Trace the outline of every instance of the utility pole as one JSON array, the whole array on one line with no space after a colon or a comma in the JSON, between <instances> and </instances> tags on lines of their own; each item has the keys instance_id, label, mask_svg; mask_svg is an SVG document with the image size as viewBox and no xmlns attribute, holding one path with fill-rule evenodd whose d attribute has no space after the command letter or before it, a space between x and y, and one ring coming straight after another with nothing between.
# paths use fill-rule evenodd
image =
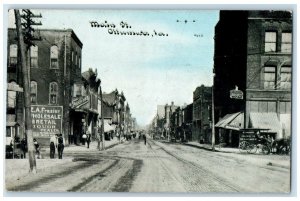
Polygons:
<instances>
[{"instance_id":1,"label":"utility pole","mask_svg":"<svg viewBox=\"0 0 300 201\"><path fill-rule=\"evenodd\" d=\"M214 83L212 86L212 150L215 151L215 126L214 111Z\"/></svg>"},{"instance_id":2,"label":"utility pole","mask_svg":"<svg viewBox=\"0 0 300 201\"><path fill-rule=\"evenodd\" d=\"M104 124L103 109L103 95L101 85L100 83L99 89L100 87L100 91L101 107L101 139L102 137L101 146L101 150L105 150L105 146L104 139L105 141L104 130Z\"/></svg>"},{"instance_id":3,"label":"utility pole","mask_svg":"<svg viewBox=\"0 0 300 201\"><path fill-rule=\"evenodd\" d=\"M28 147L29 164L30 168L30 172L36 174L36 163L34 149L33 138L32 133L31 110L30 84L30 46L34 45L32 41L36 39L31 35L34 30L30 25L41 25L41 23L36 23L32 21L31 17L42 17L40 16L36 16L29 10L23 10L23 15L21 16L19 10L15 8L14 12L15 14L16 28L18 39L18 43L20 50L20 58L23 77L24 98L25 114L25 131L27 139ZM25 23L21 23L21 18L25 19ZM24 34L23 36L22 24L24 27Z\"/></svg>"}]
</instances>

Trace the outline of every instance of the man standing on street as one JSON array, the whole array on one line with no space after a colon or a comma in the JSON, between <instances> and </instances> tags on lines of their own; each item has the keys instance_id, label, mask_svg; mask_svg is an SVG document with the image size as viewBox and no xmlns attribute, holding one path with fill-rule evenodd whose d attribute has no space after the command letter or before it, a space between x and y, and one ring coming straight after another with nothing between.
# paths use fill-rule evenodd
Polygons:
<instances>
[{"instance_id":1,"label":"man standing on street","mask_svg":"<svg viewBox=\"0 0 300 201\"><path fill-rule=\"evenodd\" d=\"M143 134L144 143L146 146L146 136L147 135Z\"/></svg>"},{"instance_id":2,"label":"man standing on street","mask_svg":"<svg viewBox=\"0 0 300 201\"><path fill-rule=\"evenodd\" d=\"M55 150L57 146L57 140L58 134L54 134L56 135L51 136L50 141L50 157L52 160L55 156Z\"/></svg>"},{"instance_id":3,"label":"man standing on street","mask_svg":"<svg viewBox=\"0 0 300 201\"><path fill-rule=\"evenodd\" d=\"M63 134L59 134L58 141L58 158L61 159L62 159L63 152L64 148L64 141L62 135Z\"/></svg>"},{"instance_id":4,"label":"man standing on street","mask_svg":"<svg viewBox=\"0 0 300 201\"><path fill-rule=\"evenodd\" d=\"M91 141L91 134L89 133L87 133L87 137L86 139L87 145L87 147L88 149Z\"/></svg>"}]
</instances>

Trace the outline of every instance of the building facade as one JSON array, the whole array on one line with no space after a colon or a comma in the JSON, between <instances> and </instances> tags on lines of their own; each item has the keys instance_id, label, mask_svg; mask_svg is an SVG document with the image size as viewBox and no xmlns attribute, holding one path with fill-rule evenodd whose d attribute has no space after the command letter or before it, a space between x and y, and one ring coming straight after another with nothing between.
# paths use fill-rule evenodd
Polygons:
<instances>
[{"instance_id":1,"label":"building facade","mask_svg":"<svg viewBox=\"0 0 300 201\"><path fill-rule=\"evenodd\" d=\"M291 95L292 61L292 16L291 12L285 11L220 11L220 19L215 28L214 85L215 116L217 121L226 115L241 112L243 113L243 122L239 123L245 128L269 129L266 132L276 138L281 138L291 136ZM237 86L243 93L243 99L238 99L230 98L230 91ZM234 145L238 145L238 136L237 141Z\"/></svg>"},{"instance_id":2,"label":"building facade","mask_svg":"<svg viewBox=\"0 0 300 201\"><path fill-rule=\"evenodd\" d=\"M81 60L82 43L76 35L73 30L69 29L65 30L47 29L43 29L38 32L42 40L35 42L35 46L32 46L29 51L30 55L29 63L30 67L30 89L32 110L33 136L39 139L41 143L48 143L50 136L56 133L62 133L66 141L69 141L69 134L71 129L70 106L74 86L78 83L82 83L81 72ZM8 45L7 50L8 54L7 63L7 83L16 83L21 86L23 85L21 68L19 54L19 50L16 39L16 29L8 29ZM16 102L14 106L8 103L7 110L8 122L16 122L19 126L18 131L15 135L21 137L25 137L25 129L23 113L24 103L24 97L22 93L15 95L9 92L8 97L14 97L12 102ZM12 130L8 124L7 131L7 135ZM56 114L51 116L47 113Z\"/></svg>"},{"instance_id":3,"label":"building facade","mask_svg":"<svg viewBox=\"0 0 300 201\"><path fill-rule=\"evenodd\" d=\"M192 139L193 141L197 141L201 143L207 143L211 142L211 118L210 120L211 115L212 93L212 89L213 88L202 85L199 87L197 87L193 93L193 120Z\"/></svg>"}]
</instances>

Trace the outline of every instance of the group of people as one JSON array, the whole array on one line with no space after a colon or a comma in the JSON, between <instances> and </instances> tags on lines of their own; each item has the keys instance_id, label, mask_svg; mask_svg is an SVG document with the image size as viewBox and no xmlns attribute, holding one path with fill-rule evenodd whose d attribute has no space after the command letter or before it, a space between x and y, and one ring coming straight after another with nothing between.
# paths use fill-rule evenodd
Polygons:
<instances>
[{"instance_id":1,"label":"group of people","mask_svg":"<svg viewBox=\"0 0 300 201\"><path fill-rule=\"evenodd\" d=\"M63 152L64 148L64 140L62 134L56 134L50 138L50 157L51 159L55 158L55 150L57 149L58 154L58 158L61 159L62 159Z\"/></svg>"}]
</instances>

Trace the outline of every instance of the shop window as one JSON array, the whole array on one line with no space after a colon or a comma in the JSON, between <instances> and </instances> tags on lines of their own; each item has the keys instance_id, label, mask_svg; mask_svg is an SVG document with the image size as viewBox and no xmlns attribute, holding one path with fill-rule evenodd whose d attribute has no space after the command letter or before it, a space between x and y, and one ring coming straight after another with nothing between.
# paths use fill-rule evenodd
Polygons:
<instances>
[{"instance_id":1,"label":"shop window","mask_svg":"<svg viewBox=\"0 0 300 201\"><path fill-rule=\"evenodd\" d=\"M277 33L275 32L265 32L265 52L276 52L277 37Z\"/></svg>"},{"instance_id":2,"label":"shop window","mask_svg":"<svg viewBox=\"0 0 300 201\"><path fill-rule=\"evenodd\" d=\"M291 102L280 102L279 109L280 107L280 114L290 114L291 112Z\"/></svg>"},{"instance_id":3,"label":"shop window","mask_svg":"<svg viewBox=\"0 0 300 201\"><path fill-rule=\"evenodd\" d=\"M280 70L280 89L291 89L291 70L292 72L291 66L282 66Z\"/></svg>"},{"instance_id":4,"label":"shop window","mask_svg":"<svg viewBox=\"0 0 300 201\"><path fill-rule=\"evenodd\" d=\"M38 67L38 46L31 46L30 49L30 66L32 67L36 67L34 68Z\"/></svg>"},{"instance_id":5,"label":"shop window","mask_svg":"<svg viewBox=\"0 0 300 201\"><path fill-rule=\"evenodd\" d=\"M50 68L53 69L58 69L58 47L55 45L51 47L50 50Z\"/></svg>"},{"instance_id":6,"label":"shop window","mask_svg":"<svg viewBox=\"0 0 300 201\"><path fill-rule=\"evenodd\" d=\"M15 67L17 64L17 60L18 46L16 44L12 44L11 46L10 44L10 51L9 64L10 64L9 66L11 67Z\"/></svg>"},{"instance_id":7,"label":"shop window","mask_svg":"<svg viewBox=\"0 0 300 201\"><path fill-rule=\"evenodd\" d=\"M52 104L57 104L58 90L58 86L56 82L51 82L49 86L49 103Z\"/></svg>"},{"instance_id":8,"label":"shop window","mask_svg":"<svg viewBox=\"0 0 300 201\"><path fill-rule=\"evenodd\" d=\"M264 67L264 73L263 77L264 85L264 89L275 89L276 83L276 67L272 67L274 66L270 67Z\"/></svg>"},{"instance_id":9,"label":"shop window","mask_svg":"<svg viewBox=\"0 0 300 201\"><path fill-rule=\"evenodd\" d=\"M291 53L292 51L292 33L282 33L281 49L281 52L287 53Z\"/></svg>"},{"instance_id":10,"label":"shop window","mask_svg":"<svg viewBox=\"0 0 300 201\"><path fill-rule=\"evenodd\" d=\"M31 104L36 104L37 102L37 82L33 81L31 81L30 89L31 99Z\"/></svg>"}]
</instances>

